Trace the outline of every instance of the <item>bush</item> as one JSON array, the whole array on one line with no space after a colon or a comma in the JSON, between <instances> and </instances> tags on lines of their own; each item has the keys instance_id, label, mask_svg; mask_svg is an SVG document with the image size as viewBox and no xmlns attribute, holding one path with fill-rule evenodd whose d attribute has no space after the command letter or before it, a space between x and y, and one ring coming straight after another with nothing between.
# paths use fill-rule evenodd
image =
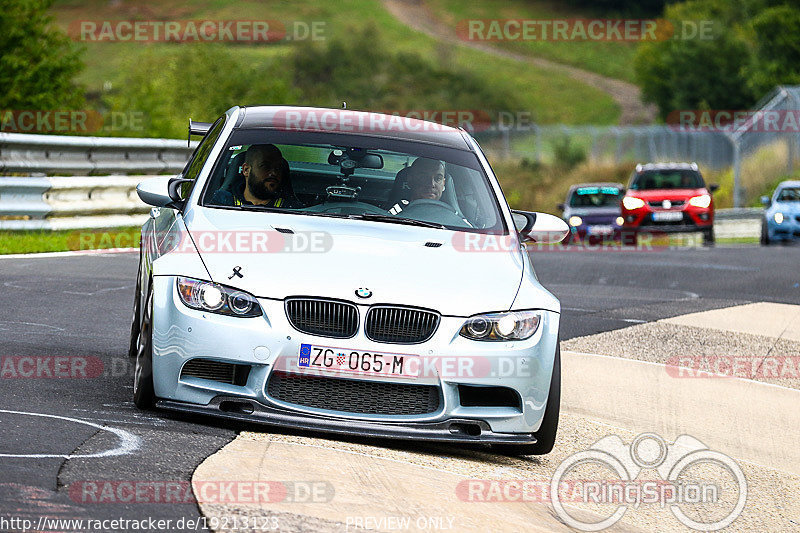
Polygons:
<instances>
[{"instance_id":1,"label":"bush","mask_svg":"<svg viewBox=\"0 0 800 533\"><path fill-rule=\"evenodd\" d=\"M573 144L571 139L568 135L563 135L552 141L552 148L556 166L564 169L569 170L582 163L586 160L587 156L586 151L583 147Z\"/></svg>"},{"instance_id":2,"label":"bush","mask_svg":"<svg viewBox=\"0 0 800 533\"><path fill-rule=\"evenodd\" d=\"M521 105L515 94L495 88L490 81L467 73L449 69L416 53L393 51L376 26L369 25L364 28L338 34L331 40L315 46L296 48L292 58L293 84L299 91L304 101L313 105L336 107L345 100L349 108L374 111L399 111L488 110L495 111L520 109Z\"/></svg>"},{"instance_id":3,"label":"bush","mask_svg":"<svg viewBox=\"0 0 800 533\"><path fill-rule=\"evenodd\" d=\"M64 33L52 26L52 18L46 14L53 0L4 0L0 14L0 85L0 109L32 110L77 109L84 104L83 88L72 81L83 67L78 50Z\"/></svg>"},{"instance_id":4,"label":"bush","mask_svg":"<svg viewBox=\"0 0 800 533\"><path fill-rule=\"evenodd\" d=\"M135 63L124 69L125 74L117 84L122 89L106 99L113 111L142 111L146 118L146 131L115 132L119 134L173 138L186 137L187 120L213 121L233 105L280 104L291 103L297 98L290 86L289 75L278 58L253 60L242 56L237 49L209 43L195 45L178 45L164 49L151 48L135 59Z\"/></svg>"}]
</instances>

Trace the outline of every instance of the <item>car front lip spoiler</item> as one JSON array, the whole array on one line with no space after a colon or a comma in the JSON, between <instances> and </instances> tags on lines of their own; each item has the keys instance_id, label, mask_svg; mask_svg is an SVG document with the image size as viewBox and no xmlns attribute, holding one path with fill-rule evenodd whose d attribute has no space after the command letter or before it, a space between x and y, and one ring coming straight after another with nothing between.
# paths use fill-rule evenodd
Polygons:
<instances>
[{"instance_id":1,"label":"car front lip spoiler","mask_svg":"<svg viewBox=\"0 0 800 533\"><path fill-rule=\"evenodd\" d=\"M155 406L166 410L205 415L256 423L306 430L330 432L344 435L459 443L533 444L537 442L533 434L494 433L486 422L478 420L453 418L436 422L401 422L395 423L377 422L300 414L267 406L253 400L234 396L215 396L207 406L169 400L158 400Z\"/></svg>"},{"instance_id":2,"label":"car front lip spoiler","mask_svg":"<svg viewBox=\"0 0 800 533\"><path fill-rule=\"evenodd\" d=\"M714 225L711 223L700 225L666 225L631 226L623 227L622 231L630 231L656 233L685 233L696 232L709 229Z\"/></svg>"}]
</instances>

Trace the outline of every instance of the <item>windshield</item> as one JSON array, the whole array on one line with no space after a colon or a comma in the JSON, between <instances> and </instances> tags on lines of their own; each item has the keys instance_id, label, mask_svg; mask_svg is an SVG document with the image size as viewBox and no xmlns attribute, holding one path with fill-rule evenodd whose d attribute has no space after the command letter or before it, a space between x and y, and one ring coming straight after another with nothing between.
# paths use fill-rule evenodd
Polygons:
<instances>
[{"instance_id":1,"label":"windshield","mask_svg":"<svg viewBox=\"0 0 800 533\"><path fill-rule=\"evenodd\" d=\"M618 207L623 193L621 188L608 186L593 186L591 187L580 187L574 190L569 203L570 207Z\"/></svg>"},{"instance_id":2,"label":"windshield","mask_svg":"<svg viewBox=\"0 0 800 533\"><path fill-rule=\"evenodd\" d=\"M636 174L630 188L634 190L669 189L695 189L704 187L703 179L698 171L686 169L661 169L659 170L648 170Z\"/></svg>"},{"instance_id":3,"label":"windshield","mask_svg":"<svg viewBox=\"0 0 800 533\"><path fill-rule=\"evenodd\" d=\"M307 135L312 142L298 142L298 135L281 135L269 130L244 130L233 137L221 154L203 195L202 205L247 210L277 211L305 215L368 219L379 222L418 225L467 231L500 233L505 231L496 199L475 155L465 151L384 139L367 140L355 136ZM319 142L325 139L336 142Z\"/></svg>"},{"instance_id":4,"label":"windshield","mask_svg":"<svg viewBox=\"0 0 800 533\"><path fill-rule=\"evenodd\" d=\"M782 202L787 202L791 201L796 202L800 202L800 187L787 187L782 189L778 194L776 200Z\"/></svg>"}]
</instances>

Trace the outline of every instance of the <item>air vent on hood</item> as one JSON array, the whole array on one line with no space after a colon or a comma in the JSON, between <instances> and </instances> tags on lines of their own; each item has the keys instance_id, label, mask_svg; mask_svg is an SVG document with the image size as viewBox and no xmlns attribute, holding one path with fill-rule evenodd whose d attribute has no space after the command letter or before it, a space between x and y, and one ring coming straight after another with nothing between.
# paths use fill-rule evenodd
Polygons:
<instances>
[{"instance_id":1,"label":"air vent on hood","mask_svg":"<svg viewBox=\"0 0 800 533\"><path fill-rule=\"evenodd\" d=\"M281 233L288 234L294 234L294 232L291 228L274 227L275 230Z\"/></svg>"},{"instance_id":2,"label":"air vent on hood","mask_svg":"<svg viewBox=\"0 0 800 533\"><path fill-rule=\"evenodd\" d=\"M443 243L430 241L425 243L425 247L437 248L442 246L442 244Z\"/></svg>"}]
</instances>

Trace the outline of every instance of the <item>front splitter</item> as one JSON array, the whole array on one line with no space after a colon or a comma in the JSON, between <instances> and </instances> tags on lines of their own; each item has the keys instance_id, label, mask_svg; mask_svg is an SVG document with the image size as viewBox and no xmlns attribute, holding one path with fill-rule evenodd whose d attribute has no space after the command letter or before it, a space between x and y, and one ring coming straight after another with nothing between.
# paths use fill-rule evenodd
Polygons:
<instances>
[{"instance_id":1,"label":"front splitter","mask_svg":"<svg viewBox=\"0 0 800 533\"><path fill-rule=\"evenodd\" d=\"M479 420L451 418L443 421L431 422L418 422L388 423L300 414L267 406L251 400L232 396L215 396L207 406L169 400L157 400L156 407L168 410L211 416L256 423L305 430L319 431L354 436L456 443L510 444L525 445L537 443L532 434L497 433L492 431L487 422Z\"/></svg>"}]
</instances>

